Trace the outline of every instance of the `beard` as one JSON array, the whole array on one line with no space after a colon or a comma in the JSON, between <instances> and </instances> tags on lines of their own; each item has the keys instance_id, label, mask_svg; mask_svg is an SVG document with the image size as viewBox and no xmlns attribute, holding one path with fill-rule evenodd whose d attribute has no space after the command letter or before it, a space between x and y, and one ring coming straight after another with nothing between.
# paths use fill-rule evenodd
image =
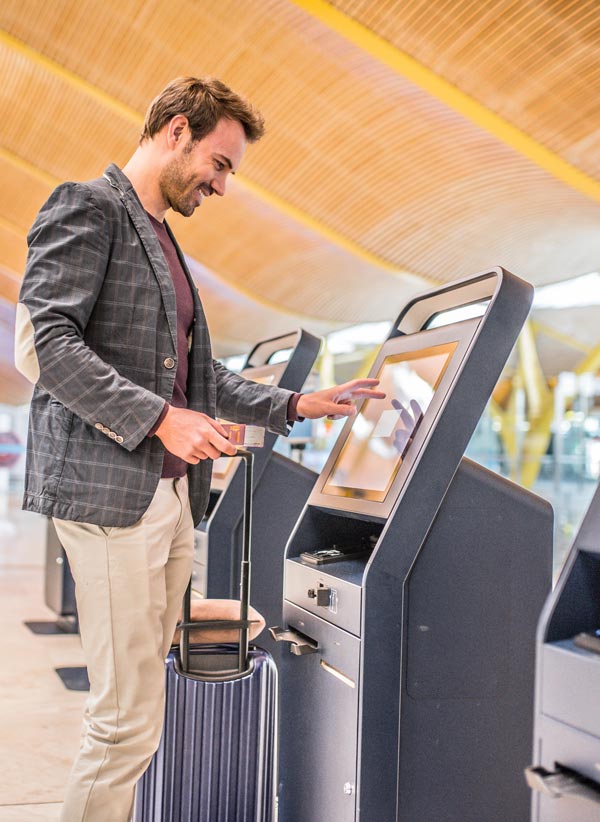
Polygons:
<instances>
[{"instance_id":1,"label":"beard","mask_svg":"<svg viewBox=\"0 0 600 822\"><path fill-rule=\"evenodd\" d=\"M175 159L162 170L159 179L159 187L165 203L171 208L185 217L190 217L199 205L198 198L198 186L201 185L190 171L185 156Z\"/></svg>"}]
</instances>

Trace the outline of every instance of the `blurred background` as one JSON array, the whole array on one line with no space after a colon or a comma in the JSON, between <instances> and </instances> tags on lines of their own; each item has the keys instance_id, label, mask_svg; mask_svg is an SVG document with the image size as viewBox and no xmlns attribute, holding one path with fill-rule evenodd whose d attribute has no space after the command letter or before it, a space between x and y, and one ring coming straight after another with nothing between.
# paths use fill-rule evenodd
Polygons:
<instances>
[{"instance_id":1,"label":"blurred background","mask_svg":"<svg viewBox=\"0 0 600 822\"><path fill-rule=\"evenodd\" d=\"M189 220L173 215L169 221L184 250L204 302L216 355L235 370L256 341L304 327L325 340L309 389L365 375L391 323L412 294L499 264L537 286L533 311L469 447L468 456L551 500L556 514L555 569L559 567L600 475L600 17L596 0L330 0L51 0L4 0L0 7L0 413L0 539L7 549L14 537L22 484L30 387L13 368L14 313L27 253L26 234L40 206L60 181L97 178L111 161L123 166L136 147L146 107L165 84L179 75L216 75L262 110L268 127L264 140L250 148L224 199L212 198ZM337 433L337 423L320 422L298 429L277 447L317 469L323 465Z\"/></svg>"}]
</instances>

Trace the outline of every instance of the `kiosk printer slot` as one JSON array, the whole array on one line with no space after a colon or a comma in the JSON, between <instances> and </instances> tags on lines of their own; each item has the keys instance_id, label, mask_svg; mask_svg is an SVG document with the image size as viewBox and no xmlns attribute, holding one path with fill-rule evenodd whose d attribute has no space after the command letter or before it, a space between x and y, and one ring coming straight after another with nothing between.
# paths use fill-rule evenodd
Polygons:
<instances>
[{"instance_id":1,"label":"kiosk printer slot","mask_svg":"<svg viewBox=\"0 0 600 822\"><path fill-rule=\"evenodd\" d=\"M550 594L541 616L538 631L534 756L537 766L526 769L527 780L532 790L532 822L598 822L600 818L600 490L599 486L566 561L554 591Z\"/></svg>"},{"instance_id":2,"label":"kiosk printer slot","mask_svg":"<svg viewBox=\"0 0 600 822\"><path fill-rule=\"evenodd\" d=\"M274 451L277 435L266 431L264 445L254 451L253 528L252 539L256 549L252 564L251 581L251 602L271 624L280 619L283 571L283 547L315 482L316 474L304 466ZM239 569L241 560L244 474L240 459L222 458L214 462L209 506L203 521L196 530L195 558L192 577L193 589L204 596L212 598L239 598ZM293 333L259 342L249 354L241 373L245 378L299 392L310 373L320 349L321 340L301 329ZM266 635L267 646L274 645Z\"/></svg>"},{"instance_id":3,"label":"kiosk printer slot","mask_svg":"<svg viewBox=\"0 0 600 822\"><path fill-rule=\"evenodd\" d=\"M529 311L533 288L499 267L423 294L408 303L380 351L369 376L378 377L387 399L363 401L355 417L348 419L298 521L286 548L283 626L272 630L274 637L289 642L292 653L283 655L281 667L280 816L281 822L451 822L526 822L530 801L521 768L530 761L533 706L535 626L551 581L552 513L549 504L462 456ZM481 317L434 328L432 320L458 307L481 303Z\"/></svg>"}]
</instances>

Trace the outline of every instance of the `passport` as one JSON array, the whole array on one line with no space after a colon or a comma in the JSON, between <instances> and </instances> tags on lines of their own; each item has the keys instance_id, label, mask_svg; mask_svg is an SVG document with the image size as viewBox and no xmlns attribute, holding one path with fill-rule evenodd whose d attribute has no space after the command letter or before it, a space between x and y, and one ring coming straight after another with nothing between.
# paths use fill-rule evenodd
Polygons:
<instances>
[{"instance_id":1,"label":"passport","mask_svg":"<svg viewBox=\"0 0 600 822\"><path fill-rule=\"evenodd\" d=\"M233 423L221 423L230 442L237 447L262 447L264 443L265 429L258 426Z\"/></svg>"}]
</instances>

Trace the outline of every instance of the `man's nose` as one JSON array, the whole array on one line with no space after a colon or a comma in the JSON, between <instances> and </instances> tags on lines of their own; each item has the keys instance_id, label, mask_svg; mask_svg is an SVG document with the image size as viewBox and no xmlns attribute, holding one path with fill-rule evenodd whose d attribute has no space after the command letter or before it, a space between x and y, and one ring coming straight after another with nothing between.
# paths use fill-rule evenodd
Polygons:
<instances>
[{"instance_id":1,"label":"man's nose","mask_svg":"<svg viewBox=\"0 0 600 822\"><path fill-rule=\"evenodd\" d=\"M226 184L224 180L214 179L211 184L211 193L215 193L219 196L224 196L226 189Z\"/></svg>"}]
</instances>

